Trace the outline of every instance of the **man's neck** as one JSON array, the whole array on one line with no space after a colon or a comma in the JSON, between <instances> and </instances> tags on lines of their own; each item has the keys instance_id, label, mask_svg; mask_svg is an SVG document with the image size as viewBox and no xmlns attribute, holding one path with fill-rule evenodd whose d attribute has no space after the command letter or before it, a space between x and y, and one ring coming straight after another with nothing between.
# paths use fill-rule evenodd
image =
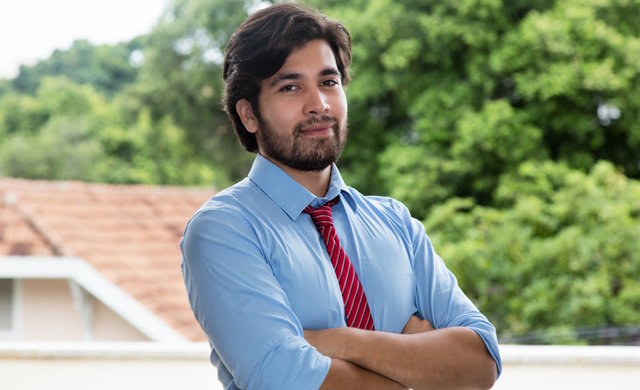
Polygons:
<instances>
[{"instance_id":1,"label":"man's neck","mask_svg":"<svg viewBox=\"0 0 640 390\"><path fill-rule=\"evenodd\" d=\"M275 160L267 156L262 155L267 159L280 168L292 178L310 192L317 197L325 197L328 191L331 177L332 165L327 166L326 168L320 171L303 171L294 169Z\"/></svg>"}]
</instances>

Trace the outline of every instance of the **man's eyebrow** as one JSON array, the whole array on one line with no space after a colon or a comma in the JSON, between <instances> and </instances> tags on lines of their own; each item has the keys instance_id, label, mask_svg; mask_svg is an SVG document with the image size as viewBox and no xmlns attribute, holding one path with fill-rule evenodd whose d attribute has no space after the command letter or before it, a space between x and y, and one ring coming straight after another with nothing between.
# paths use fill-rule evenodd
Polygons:
<instances>
[{"instance_id":1,"label":"man's eyebrow","mask_svg":"<svg viewBox=\"0 0 640 390\"><path fill-rule=\"evenodd\" d=\"M269 86L269 88L272 88L283 81L288 80L299 80L303 78L303 75L299 73L295 73L291 72L292 73L283 73L276 75L276 76L272 81Z\"/></svg>"},{"instance_id":2,"label":"man's eyebrow","mask_svg":"<svg viewBox=\"0 0 640 390\"><path fill-rule=\"evenodd\" d=\"M333 67L329 67L321 71L319 75L322 77L327 76L334 75L341 76L341 74L339 70Z\"/></svg>"}]
</instances>

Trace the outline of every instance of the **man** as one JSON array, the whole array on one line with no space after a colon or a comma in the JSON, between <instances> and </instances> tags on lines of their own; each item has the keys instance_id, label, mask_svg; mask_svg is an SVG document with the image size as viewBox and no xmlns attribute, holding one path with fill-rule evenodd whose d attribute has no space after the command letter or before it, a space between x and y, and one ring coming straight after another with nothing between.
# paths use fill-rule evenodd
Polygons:
<instances>
[{"instance_id":1,"label":"man","mask_svg":"<svg viewBox=\"0 0 640 390\"><path fill-rule=\"evenodd\" d=\"M224 75L226 86L224 103L240 141L248 151L259 153L247 178L208 201L189 222L182 241L183 272L193 310L212 347L211 360L225 389L486 389L492 387L501 367L494 328L457 287L456 280L433 250L420 222L412 218L405 206L390 198L366 197L344 184L334 163L341 154L347 135L347 103L343 89L349 81L351 39L345 27L297 4L278 4L250 15L231 38L225 52Z\"/></svg>"}]
</instances>

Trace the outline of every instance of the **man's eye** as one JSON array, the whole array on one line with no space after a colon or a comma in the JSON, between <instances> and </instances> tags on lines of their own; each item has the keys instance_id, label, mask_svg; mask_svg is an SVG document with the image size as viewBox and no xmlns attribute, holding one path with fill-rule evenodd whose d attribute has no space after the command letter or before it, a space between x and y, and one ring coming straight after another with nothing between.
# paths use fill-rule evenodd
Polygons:
<instances>
[{"instance_id":1,"label":"man's eye","mask_svg":"<svg viewBox=\"0 0 640 390\"><path fill-rule=\"evenodd\" d=\"M322 82L321 85L332 86L338 85L338 82L334 80L326 80Z\"/></svg>"},{"instance_id":2,"label":"man's eye","mask_svg":"<svg viewBox=\"0 0 640 390\"><path fill-rule=\"evenodd\" d=\"M280 91L286 92L290 92L295 90L299 87L292 85L287 85L283 87L282 87Z\"/></svg>"}]
</instances>

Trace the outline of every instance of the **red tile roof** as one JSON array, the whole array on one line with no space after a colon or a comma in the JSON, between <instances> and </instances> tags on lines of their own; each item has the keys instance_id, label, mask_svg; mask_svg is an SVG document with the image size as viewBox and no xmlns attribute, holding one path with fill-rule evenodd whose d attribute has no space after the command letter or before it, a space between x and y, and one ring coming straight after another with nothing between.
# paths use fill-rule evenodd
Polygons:
<instances>
[{"instance_id":1,"label":"red tile roof","mask_svg":"<svg viewBox=\"0 0 640 390\"><path fill-rule=\"evenodd\" d=\"M0 255L59 256L78 256L83 258L104 275L192 341L206 341L205 337L190 309L180 269L179 241L189 218L205 201L215 194L215 190L161 186L92 184L72 181L56 182L0 178Z\"/></svg>"}]
</instances>

